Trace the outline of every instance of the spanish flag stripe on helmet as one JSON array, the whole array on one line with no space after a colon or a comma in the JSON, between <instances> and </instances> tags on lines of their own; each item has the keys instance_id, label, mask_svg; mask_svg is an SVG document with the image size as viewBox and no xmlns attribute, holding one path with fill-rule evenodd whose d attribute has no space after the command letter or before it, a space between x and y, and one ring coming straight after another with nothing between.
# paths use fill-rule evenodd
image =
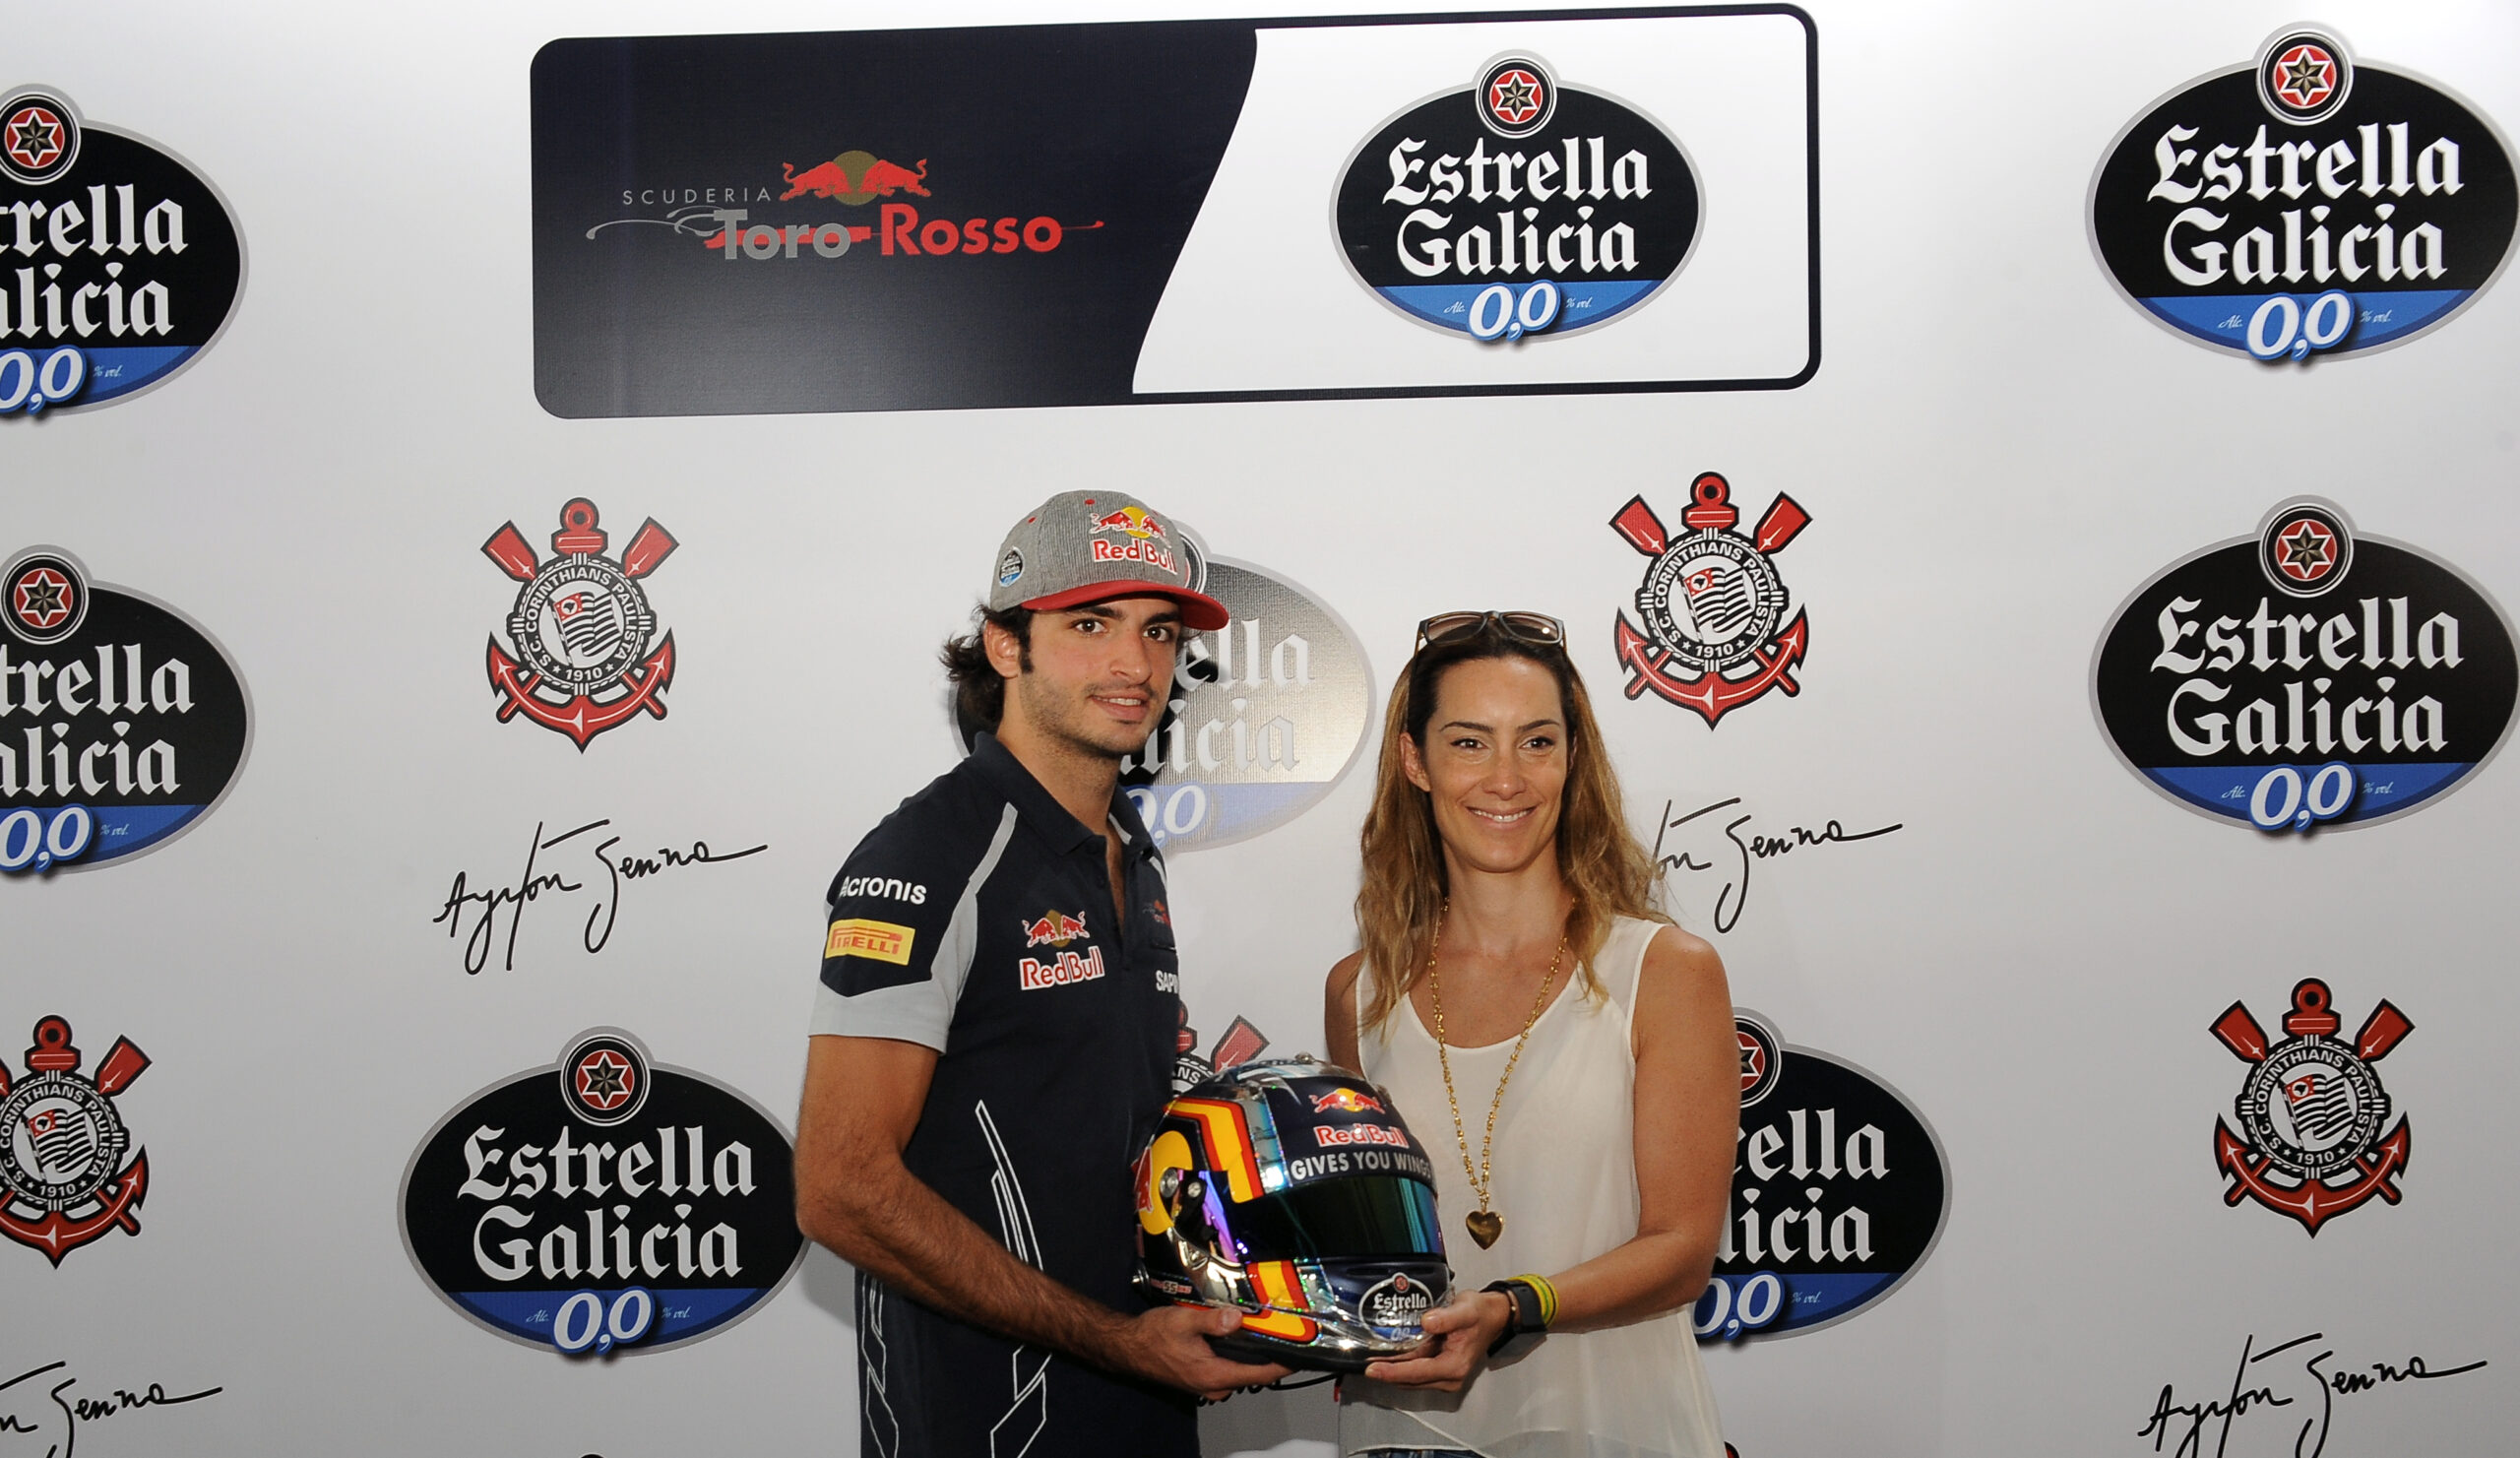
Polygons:
<instances>
[{"instance_id":1,"label":"spanish flag stripe on helmet","mask_svg":"<svg viewBox=\"0 0 2520 1458\"><path fill-rule=\"evenodd\" d=\"M1170 1111L1197 1121L1210 1168L1225 1177L1229 1198L1237 1203L1256 1199L1262 1192L1260 1173L1242 1107L1234 1102L1203 1099L1175 1099Z\"/></svg>"},{"instance_id":2,"label":"spanish flag stripe on helmet","mask_svg":"<svg viewBox=\"0 0 2520 1458\"><path fill-rule=\"evenodd\" d=\"M1242 1326L1267 1335L1307 1343L1317 1334L1317 1322L1298 1313L1307 1307L1293 1263L1286 1261L1256 1262L1247 1268L1255 1291L1274 1310L1243 1316Z\"/></svg>"}]
</instances>

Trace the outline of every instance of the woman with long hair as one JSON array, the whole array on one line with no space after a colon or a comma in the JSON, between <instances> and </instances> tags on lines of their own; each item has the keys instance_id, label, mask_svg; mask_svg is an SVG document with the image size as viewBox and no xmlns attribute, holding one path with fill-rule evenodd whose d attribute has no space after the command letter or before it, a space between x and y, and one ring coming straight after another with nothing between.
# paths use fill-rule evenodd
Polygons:
<instances>
[{"instance_id":1,"label":"woman with long hair","mask_svg":"<svg viewBox=\"0 0 2520 1458\"><path fill-rule=\"evenodd\" d=\"M1330 971L1325 997L1331 1059L1368 1074L1406 1110L1433 1162L1456 1294L1423 1321L1430 1341L1416 1357L1374 1363L1341 1395L1343 1452L1464 1452L1511 1458L1723 1458L1723 1441L1686 1312L1708 1281L1726 1209L1738 1120L1738 1054L1724 968L1713 949L1653 909L1657 869L1628 827L1616 779L1557 620L1535 612L1449 613L1427 620L1387 711L1375 793L1362 830L1361 948Z\"/></svg>"}]
</instances>

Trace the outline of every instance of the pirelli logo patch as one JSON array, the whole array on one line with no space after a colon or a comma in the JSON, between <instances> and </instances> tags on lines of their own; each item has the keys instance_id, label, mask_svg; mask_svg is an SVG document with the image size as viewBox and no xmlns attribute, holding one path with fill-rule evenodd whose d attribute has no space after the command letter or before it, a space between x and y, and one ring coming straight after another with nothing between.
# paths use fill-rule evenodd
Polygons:
<instances>
[{"instance_id":1,"label":"pirelli logo patch","mask_svg":"<svg viewBox=\"0 0 2520 1458\"><path fill-rule=\"evenodd\" d=\"M846 919L831 922L825 953L826 958L855 956L901 965L908 965L915 933L914 928L864 919Z\"/></svg>"}]
</instances>

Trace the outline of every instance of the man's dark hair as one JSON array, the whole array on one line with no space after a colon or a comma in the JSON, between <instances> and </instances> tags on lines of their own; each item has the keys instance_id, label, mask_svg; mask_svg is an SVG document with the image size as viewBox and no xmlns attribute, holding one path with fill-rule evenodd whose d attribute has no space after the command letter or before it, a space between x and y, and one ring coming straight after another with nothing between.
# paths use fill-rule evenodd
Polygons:
<instances>
[{"instance_id":1,"label":"man's dark hair","mask_svg":"<svg viewBox=\"0 0 2520 1458\"><path fill-rule=\"evenodd\" d=\"M1029 636L1035 610L1019 606L1003 610L976 609L976 628L970 633L948 638L939 655L953 687L955 712L967 741L976 729L995 729L1003 716L1006 681L987 657L982 625L993 625L1013 635L1019 644L1021 667L1031 670Z\"/></svg>"}]
</instances>

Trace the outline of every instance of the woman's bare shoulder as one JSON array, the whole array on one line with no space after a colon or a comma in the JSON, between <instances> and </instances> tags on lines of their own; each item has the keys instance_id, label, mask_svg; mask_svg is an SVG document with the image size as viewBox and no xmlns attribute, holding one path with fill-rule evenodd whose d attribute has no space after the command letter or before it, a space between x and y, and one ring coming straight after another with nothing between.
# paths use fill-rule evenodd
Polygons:
<instances>
[{"instance_id":1,"label":"woman's bare shoulder","mask_svg":"<svg viewBox=\"0 0 2520 1458\"><path fill-rule=\"evenodd\" d=\"M1326 990L1334 998L1353 994L1362 969L1364 954L1361 949L1348 955L1335 964L1328 974Z\"/></svg>"}]
</instances>

